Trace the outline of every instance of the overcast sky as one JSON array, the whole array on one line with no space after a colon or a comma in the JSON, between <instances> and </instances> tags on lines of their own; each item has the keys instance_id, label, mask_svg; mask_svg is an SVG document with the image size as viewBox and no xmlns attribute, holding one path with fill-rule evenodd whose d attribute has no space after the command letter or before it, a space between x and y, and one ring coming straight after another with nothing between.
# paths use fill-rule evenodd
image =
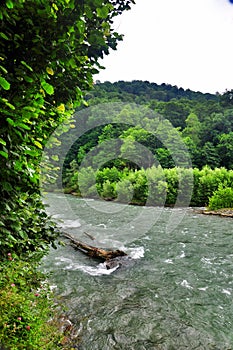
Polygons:
<instances>
[{"instance_id":1,"label":"overcast sky","mask_svg":"<svg viewBox=\"0 0 233 350\"><path fill-rule=\"evenodd\" d=\"M107 68L95 77L96 80L113 82L120 80L146 80L160 84L165 83L192 90L213 93L218 92L222 93L227 89L233 89L233 4L228 0L136 0L136 5L133 5L131 10L116 19L115 28L117 32L124 34L124 41L119 43L117 51L112 51L101 63Z\"/></svg>"}]
</instances>

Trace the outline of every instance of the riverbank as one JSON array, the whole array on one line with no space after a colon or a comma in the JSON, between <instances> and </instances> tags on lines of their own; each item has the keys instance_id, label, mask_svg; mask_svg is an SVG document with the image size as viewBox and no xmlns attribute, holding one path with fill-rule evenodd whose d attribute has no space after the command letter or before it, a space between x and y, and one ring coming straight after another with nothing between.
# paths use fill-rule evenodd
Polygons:
<instances>
[{"instance_id":1,"label":"riverbank","mask_svg":"<svg viewBox=\"0 0 233 350\"><path fill-rule=\"evenodd\" d=\"M216 215L224 217L233 217L233 209L229 208L224 208L216 210L211 210L205 209L200 211L201 214L208 215Z\"/></svg>"},{"instance_id":2,"label":"riverbank","mask_svg":"<svg viewBox=\"0 0 233 350\"><path fill-rule=\"evenodd\" d=\"M78 341L78 334L76 328L65 314L61 305L54 296L47 281L47 276L42 273L38 268L38 264L32 261L29 262L23 261L12 252L7 254L7 258L0 263L0 349L3 345L4 348L13 350L24 349L39 349L44 350L67 349L72 349Z\"/></svg>"}]
</instances>

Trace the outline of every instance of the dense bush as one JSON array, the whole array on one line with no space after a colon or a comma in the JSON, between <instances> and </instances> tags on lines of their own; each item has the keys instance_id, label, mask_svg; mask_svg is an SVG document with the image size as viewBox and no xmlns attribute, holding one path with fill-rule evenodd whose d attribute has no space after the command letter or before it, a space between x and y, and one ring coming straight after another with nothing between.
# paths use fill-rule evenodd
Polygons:
<instances>
[{"instance_id":1,"label":"dense bush","mask_svg":"<svg viewBox=\"0 0 233 350\"><path fill-rule=\"evenodd\" d=\"M220 186L217 191L215 191L211 198L210 196L209 204L208 206L210 210L217 210L223 208L233 208L233 188Z\"/></svg>"},{"instance_id":2,"label":"dense bush","mask_svg":"<svg viewBox=\"0 0 233 350\"><path fill-rule=\"evenodd\" d=\"M56 309L51 297L51 293L48 286L45 282L45 276L37 270L37 265L19 260L14 254L8 253L7 260L0 263L0 345L7 349L16 350L24 349L31 350L37 349L48 350L52 350L61 349L62 343L65 343L65 335L60 332L57 324Z\"/></svg>"},{"instance_id":3,"label":"dense bush","mask_svg":"<svg viewBox=\"0 0 233 350\"><path fill-rule=\"evenodd\" d=\"M200 170L196 168L178 168L164 169L160 166L157 167L153 166L151 168L136 170L130 170L126 168L122 171L115 168L106 168L96 171L89 167L78 172L78 169L66 179L66 192L69 192L69 188L75 188L77 193L81 193L81 195L96 198L101 197L110 201L110 199L135 204L158 206L164 205L172 206L176 204L181 206L189 204L193 206L208 206L209 201L219 188L220 184L227 188L229 199L232 192L228 189L232 188L233 180L233 171L222 168L212 169L206 166ZM221 205L226 206L223 200Z\"/></svg>"}]
</instances>

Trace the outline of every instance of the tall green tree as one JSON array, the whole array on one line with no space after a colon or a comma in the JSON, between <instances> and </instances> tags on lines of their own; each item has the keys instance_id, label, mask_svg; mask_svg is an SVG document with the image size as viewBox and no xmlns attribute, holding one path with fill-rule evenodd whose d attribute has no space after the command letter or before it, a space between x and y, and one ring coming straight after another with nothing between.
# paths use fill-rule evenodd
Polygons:
<instances>
[{"instance_id":1,"label":"tall green tree","mask_svg":"<svg viewBox=\"0 0 233 350\"><path fill-rule=\"evenodd\" d=\"M200 142L200 138L201 124L196 114L192 112L193 113L190 113L185 121L186 125L185 129L183 130L182 135L185 137L190 137L194 143L194 144L198 145Z\"/></svg>"},{"instance_id":2,"label":"tall green tree","mask_svg":"<svg viewBox=\"0 0 233 350\"><path fill-rule=\"evenodd\" d=\"M14 249L17 253L40 252L50 243L54 241L56 235L49 222L41 202L39 186L39 164L43 148L49 136L58 124L71 116L74 110L81 102L83 98L83 91L91 88L93 83L93 75L101 68L98 59L109 53L110 48L115 49L122 36L115 32L112 25L114 17L129 9L134 0L87 0L83 1L77 0L4 0L0 9L1 28L0 33L0 111L1 115L0 136L1 197L0 212L0 253Z\"/></svg>"},{"instance_id":3,"label":"tall green tree","mask_svg":"<svg viewBox=\"0 0 233 350\"><path fill-rule=\"evenodd\" d=\"M217 151L218 149L219 154L221 154L221 159L222 165L226 166L229 169L233 169L233 161L232 157L233 153L233 132L231 132L227 134L221 134L219 137L219 142L217 146Z\"/></svg>"}]
</instances>

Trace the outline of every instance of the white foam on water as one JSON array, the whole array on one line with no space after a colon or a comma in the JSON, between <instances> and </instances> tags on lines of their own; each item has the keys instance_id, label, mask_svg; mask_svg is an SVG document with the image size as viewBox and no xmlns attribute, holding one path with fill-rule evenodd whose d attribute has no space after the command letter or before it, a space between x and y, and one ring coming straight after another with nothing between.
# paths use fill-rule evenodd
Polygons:
<instances>
[{"instance_id":1,"label":"white foam on water","mask_svg":"<svg viewBox=\"0 0 233 350\"><path fill-rule=\"evenodd\" d=\"M173 263L172 259L167 259L166 258L165 263L172 264L173 264Z\"/></svg>"},{"instance_id":2,"label":"white foam on water","mask_svg":"<svg viewBox=\"0 0 233 350\"><path fill-rule=\"evenodd\" d=\"M201 261L206 264L212 264L211 259L203 257L202 259L201 257Z\"/></svg>"},{"instance_id":3,"label":"white foam on water","mask_svg":"<svg viewBox=\"0 0 233 350\"><path fill-rule=\"evenodd\" d=\"M120 248L127 253L128 253L128 254L131 258L136 260L141 258L144 257L145 250L143 246L139 246L141 247L128 248L126 247Z\"/></svg>"},{"instance_id":4,"label":"white foam on water","mask_svg":"<svg viewBox=\"0 0 233 350\"><path fill-rule=\"evenodd\" d=\"M105 230L107 228L106 224L102 223L95 226L99 227L103 227Z\"/></svg>"},{"instance_id":5,"label":"white foam on water","mask_svg":"<svg viewBox=\"0 0 233 350\"><path fill-rule=\"evenodd\" d=\"M73 264L68 265L65 269L68 270L79 270L84 272L92 276L109 275L117 269L119 268L119 265L118 265L111 269L106 269L106 265L105 267L104 263L100 263L95 267L87 265Z\"/></svg>"},{"instance_id":6,"label":"white foam on water","mask_svg":"<svg viewBox=\"0 0 233 350\"><path fill-rule=\"evenodd\" d=\"M189 289L193 289L193 287L186 281L188 280L184 280L181 282L181 286L185 287Z\"/></svg>"},{"instance_id":7,"label":"white foam on water","mask_svg":"<svg viewBox=\"0 0 233 350\"><path fill-rule=\"evenodd\" d=\"M204 287L201 287L197 289L201 291L206 291L208 288L208 286Z\"/></svg>"},{"instance_id":8,"label":"white foam on water","mask_svg":"<svg viewBox=\"0 0 233 350\"><path fill-rule=\"evenodd\" d=\"M230 291L227 289L223 289L222 292L224 294L231 295L231 291Z\"/></svg>"},{"instance_id":9,"label":"white foam on water","mask_svg":"<svg viewBox=\"0 0 233 350\"><path fill-rule=\"evenodd\" d=\"M66 219L68 220L61 220L63 221L57 224L64 229L77 228L79 228L81 225L79 221L80 220L70 220Z\"/></svg>"},{"instance_id":10,"label":"white foam on water","mask_svg":"<svg viewBox=\"0 0 233 350\"><path fill-rule=\"evenodd\" d=\"M56 265L61 265L62 263L66 263L65 267L64 265L63 268L65 270L79 270L90 275L95 276L105 275L109 275L117 269L119 268L119 265L118 265L111 269L107 269L105 264L103 263L101 263L96 266L91 266L78 263L73 261L72 259L61 256L54 259L58 262L56 262Z\"/></svg>"},{"instance_id":11,"label":"white foam on water","mask_svg":"<svg viewBox=\"0 0 233 350\"><path fill-rule=\"evenodd\" d=\"M55 260L58 261L54 264L57 265L61 265L62 262L69 263L71 264L72 262L72 260L68 258L66 258L62 256L60 257L55 257Z\"/></svg>"},{"instance_id":12,"label":"white foam on water","mask_svg":"<svg viewBox=\"0 0 233 350\"><path fill-rule=\"evenodd\" d=\"M151 237L147 236L143 237L142 239L151 241Z\"/></svg>"},{"instance_id":13,"label":"white foam on water","mask_svg":"<svg viewBox=\"0 0 233 350\"><path fill-rule=\"evenodd\" d=\"M180 258L184 258L185 256L185 252L183 251L181 251L181 253L179 257Z\"/></svg>"}]
</instances>

